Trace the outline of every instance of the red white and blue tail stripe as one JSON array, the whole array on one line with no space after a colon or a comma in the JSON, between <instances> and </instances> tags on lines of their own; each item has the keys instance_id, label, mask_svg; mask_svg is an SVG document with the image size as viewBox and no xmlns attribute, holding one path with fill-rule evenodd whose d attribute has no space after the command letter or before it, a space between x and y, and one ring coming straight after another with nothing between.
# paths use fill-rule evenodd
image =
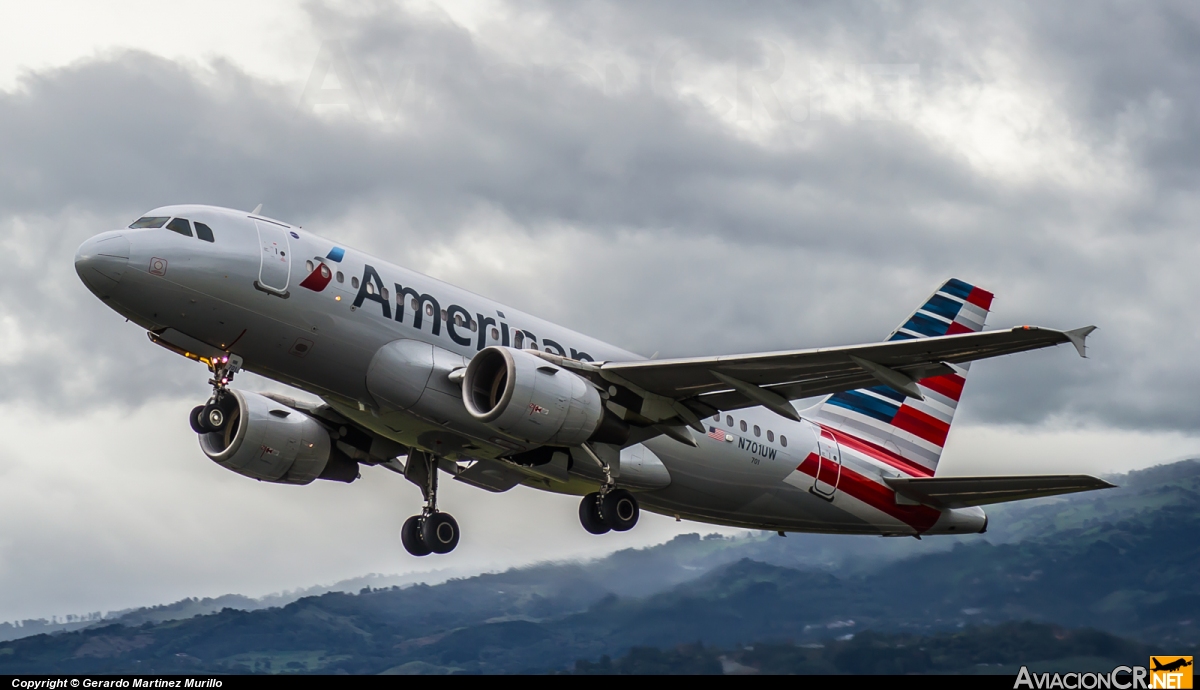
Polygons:
<instances>
[{"instance_id":1,"label":"red white and blue tail stripe","mask_svg":"<svg viewBox=\"0 0 1200 690\"><path fill-rule=\"evenodd\" d=\"M940 458L970 365L952 365L955 372L917 381L925 400L908 397L888 386L878 386L834 394L817 406L811 417L818 424L865 442L895 459L891 464L911 475L932 476ZM950 279L888 337L888 341L978 332L983 328L993 297L991 293L956 279Z\"/></svg>"}]
</instances>

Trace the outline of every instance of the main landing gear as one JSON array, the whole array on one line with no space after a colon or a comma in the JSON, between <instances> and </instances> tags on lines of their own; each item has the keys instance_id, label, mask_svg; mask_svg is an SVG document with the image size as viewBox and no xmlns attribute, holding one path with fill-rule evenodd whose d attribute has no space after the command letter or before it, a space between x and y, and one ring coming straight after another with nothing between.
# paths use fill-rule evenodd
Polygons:
<instances>
[{"instance_id":1,"label":"main landing gear","mask_svg":"<svg viewBox=\"0 0 1200 690\"><path fill-rule=\"evenodd\" d=\"M640 510L637 500L632 493L623 489L611 489L606 491L587 494L580 503L579 512L580 521L585 530L592 534L604 534L611 530L621 532L630 530L635 526L640 515Z\"/></svg>"},{"instance_id":2,"label":"main landing gear","mask_svg":"<svg viewBox=\"0 0 1200 690\"><path fill-rule=\"evenodd\" d=\"M213 392L207 403L193 408L189 415L189 422L194 432L201 434L224 431L236 410L236 401L228 392L228 384L241 367L242 359L235 355L224 355L213 360L210 365L213 375L209 382L213 387Z\"/></svg>"},{"instance_id":3,"label":"main landing gear","mask_svg":"<svg viewBox=\"0 0 1200 690\"><path fill-rule=\"evenodd\" d=\"M598 465L604 475L605 479L600 491L587 494L580 503L579 514L581 524L587 532L597 535L613 531L623 532L632 529L636 524L640 515L640 508L637 500L632 493L624 489L615 488L611 468L588 444L583 444L581 448L585 455Z\"/></svg>"},{"instance_id":4,"label":"main landing gear","mask_svg":"<svg viewBox=\"0 0 1200 690\"><path fill-rule=\"evenodd\" d=\"M444 554L453 551L460 539L460 528L453 516L438 511L436 506L437 478L436 458L428 453L411 450L405 466L405 476L421 488L426 502L421 514L408 518L402 526L400 535L405 551L414 556L425 556L431 553Z\"/></svg>"}]
</instances>

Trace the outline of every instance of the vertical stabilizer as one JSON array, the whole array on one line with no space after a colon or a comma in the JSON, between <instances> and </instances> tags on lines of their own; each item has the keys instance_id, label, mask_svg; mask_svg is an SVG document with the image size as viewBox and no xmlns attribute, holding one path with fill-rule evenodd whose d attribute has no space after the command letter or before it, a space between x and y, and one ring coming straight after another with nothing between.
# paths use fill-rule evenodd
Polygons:
<instances>
[{"instance_id":1,"label":"vertical stabilizer","mask_svg":"<svg viewBox=\"0 0 1200 690\"><path fill-rule=\"evenodd\" d=\"M917 384L922 400L885 385L833 394L804 415L816 422L873 445L885 448L903 460L894 464L907 474L914 476L932 476L939 461L968 372L969 364L950 365L955 372L919 380ZM889 341L977 332L983 329L993 297L991 293L957 279L949 279L888 337Z\"/></svg>"}]
</instances>

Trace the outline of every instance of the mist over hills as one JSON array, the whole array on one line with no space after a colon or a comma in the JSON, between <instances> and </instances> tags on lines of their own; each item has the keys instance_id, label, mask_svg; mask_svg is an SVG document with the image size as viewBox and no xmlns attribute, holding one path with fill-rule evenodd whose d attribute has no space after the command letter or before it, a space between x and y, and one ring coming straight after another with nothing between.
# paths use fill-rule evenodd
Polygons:
<instances>
[{"instance_id":1,"label":"mist over hills","mask_svg":"<svg viewBox=\"0 0 1200 690\"><path fill-rule=\"evenodd\" d=\"M382 588L420 583L436 583L460 574L452 571L435 570L395 575L371 574L337 582L329 585L319 585L257 597L235 594L228 594L216 597L192 597L166 604L76 615L62 617L31 619L0 623L0 642L46 633L51 634L84 629L116 623L124 625L140 625L147 622L161 622L215 613L227 608L249 611L284 606L301 598L333 592L357 592L364 588Z\"/></svg>"},{"instance_id":2,"label":"mist over hills","mask_svg":"<svg viewBox=\"0 0 1200 690\"><path fill-rule=\"evenodd\" d=\"M753 642L797 650L842 647L860 638L887 646L922 640L993 638L1013 621L1098 630L1095 649L1192 649L1200 639L1200 581L1200 462L1189 460L1116 477L1119 489L992 508L988 535L921 540L813 535L726 537L687 535L655 547L622 551L591 562L546 564L442 582L401 586L378 580L355 594L334 591L274 606L231 599L232 606L216 612L195 611L197 604L139 609L117 620L76 631L0 642L0 673L42 672L303 671L366 673L435 672L596 671L602 657L630 660L631 648L668 650L691 646L692 657L712 667L716 649L738 650ZM846 669L814 651L797 668ZM741 666L742 651L723 655ZM201 601L200 608L222 605L220 600Z\"/></svg>"}]
</instances>

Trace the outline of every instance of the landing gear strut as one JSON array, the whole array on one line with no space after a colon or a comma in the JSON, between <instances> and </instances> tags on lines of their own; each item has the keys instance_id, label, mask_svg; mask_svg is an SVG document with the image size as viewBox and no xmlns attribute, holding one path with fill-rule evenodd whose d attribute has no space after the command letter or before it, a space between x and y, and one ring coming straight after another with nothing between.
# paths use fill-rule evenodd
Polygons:
<instances>
[{"instance_id":1,"label":"landing gear strut","mask_svg":"<svg viewBox=\"0 0 1200 690\"><path fill-rule=\"evenodd\" d=\"M193 408L189 415L189 422L192 429L198 434L217 432L224 430L236 409L236 402L228 392L228 385L236 373L241 370L242 359L235 355L226 354L212 360L210 367L214 376L208 381L213 387L213 392L206 404Z\"/></svg>"},{"instance_id":2,"label":"landing gear strut","mask_svg":"<svg viewBox=\"0 0 1200 690\"><path fill-rule=\"evenodd\" d=\"M422 514L408 518L401 529L401 541L406 551L414 556L424 556L431 553L444 554L453 551L459 542L460 532L457 522L450 514L438 512L436 503L438 475L435 457L422 451L411 450L405 466L405 476L421 488L425 501Z\"/></svg>"}]
</instances>

